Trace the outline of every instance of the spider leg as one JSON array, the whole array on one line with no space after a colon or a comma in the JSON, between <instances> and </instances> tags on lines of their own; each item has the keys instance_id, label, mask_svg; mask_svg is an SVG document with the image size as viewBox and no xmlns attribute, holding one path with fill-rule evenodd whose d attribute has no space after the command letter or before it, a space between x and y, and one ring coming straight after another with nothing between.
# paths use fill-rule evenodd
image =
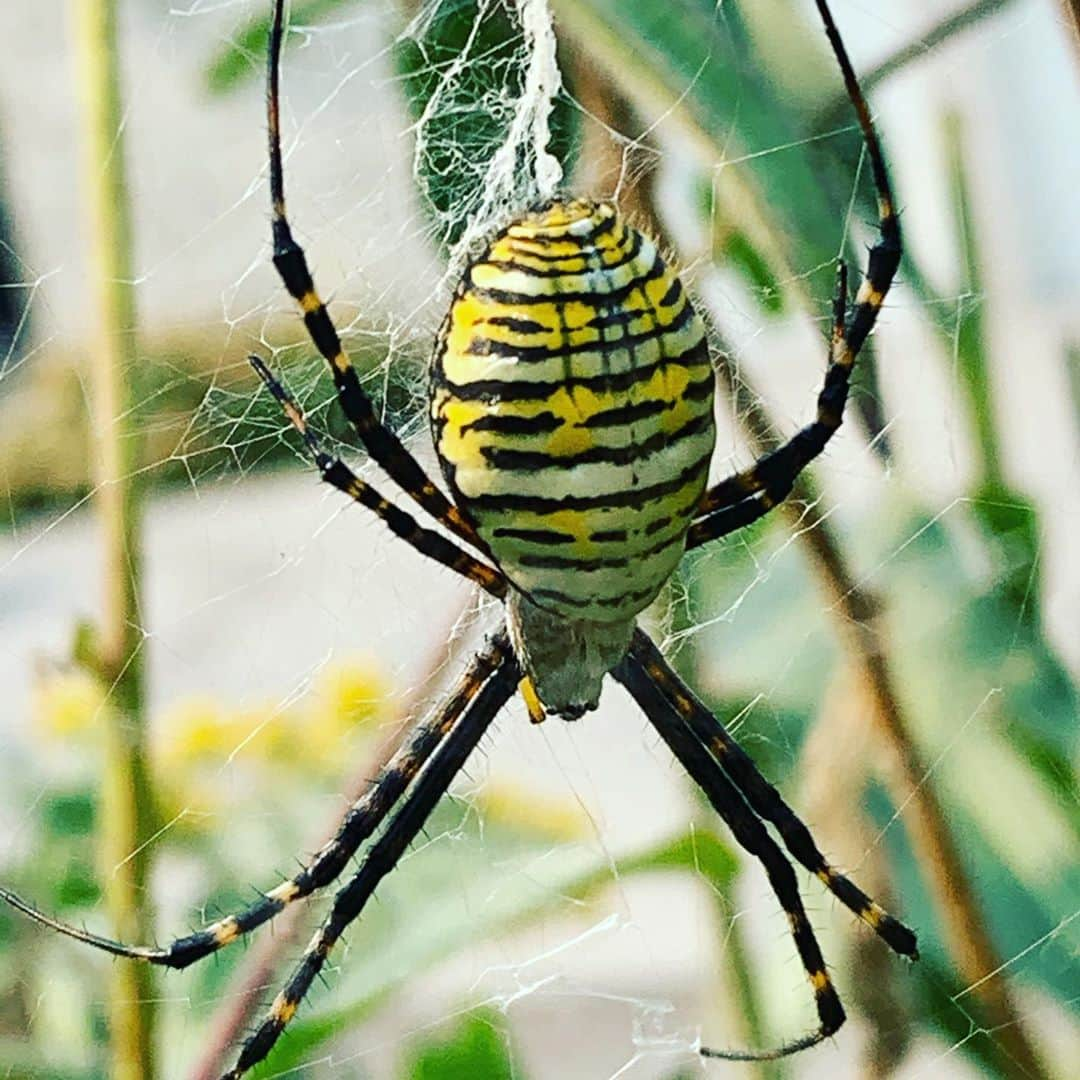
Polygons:
<instances>
[{"instance_id":1,"label":"spider leg","mask_svg":"<svg viewBox=\"0 0 1080 1080\"><path fill-rule=\"evenodd\" d=\"M284 179L280 139L280 55L283 38L284 0L275 0L269 38L267 94L270 186L272 199L273 262L286 288L300 306L310 338L330 366L341 406L369 454L405 492L445 527L472 546L483 548L471 524L434 484L397 436L379 421L340 340L326 308L317 292L302 249L292 236L286 213Z\"/></svg>"},{"instance_id":2,"label":"spider leg","mask_svg":"<svg viewBox=\"0 0 1080 1080\"><path fill-rule=\"evenodd\" d=\"M821 452L841 423L855 360L873 326L896 273L902 254L902 239L887 170L871 114L826 0L815 0L826 33L838 63L863 136L877 193L879 238L869 252L866 272L849 315L847 311L847 272L841 260L833 309L833 329L829 363L822 392L818 395L816 420L752 467L722 481L706 492L697 510L702 517L691 527L686 548L693 548L757 520L788 495L800 471Z\"/></svg>"},{"instance_id":3,"label":"spider leg","mask_svg":"<svg viewBox=\"0 0 1080 1080\"><path fill-rule=\"evenodd\" d=\"M301 436L324 481L372 511L385 522L392 532L422 554L444 565L477 584L491 595L502 598L506 592L506 581L498 571L473 557L440 533L420 526L414 518L388 501L372 486L360 478L343 462L326 453L314 431L308 426L300 406L257 355L250 355L249 361L270 392L280 404L286 417Z\"/></svg>"},{"instance_id":4,"label":"spider leg","mask_svg":"<svg viewBox=\"0 0 1080 1080\"><path fill-rule=\"evenodd\" d=\"M436 753L378 841L370 849L357 873L337 894L330 913L310 941L288 981L276 997L263 1021L245 1042L235 1066L223 1076L221 1080L234 1080L265 1059L295 1012L345 929L358 917L379 883L396 865L503 705L512 697L522 673L505 643L499 666Z\"/></svg>"},{"instance_id":5,"label":"spider leg","mask_svg":"<svg viewBox=\"0 0 1080 1080\"><path fill-rule=\"evenodd\" d=\"M229 944L276 916L285 907L335 880L363 842L372 835L495 671L505 667L512 656L508 640L502 633L476 656L440 710L428 719L419 723L364 793L348 810L336 834L299 873L277 886L241 912L224 917L204 929L177 939L167 947L129 946L51 918L6 889L0 888L0 897L38 923L111 954L180 970Z\"/></svg>"},{"instance_id":6,"label":"spider leg","mask_svg":"<svg viewBox=\"0 0 1080 1080\"><path fill-rule=\"evenodd\" d=\"M848 394L853 358L846 344L845 325L847 286L846 264L840 261L837 271L837 284L834 298L830 358L823 387L818 396L816 419L798 432L786 443L763 457L751 467L723 480L705 493L698 507L699 518L689 528L686 546L688 550L747 526L760 518L789 495L798 475L809 462L819 455L839 426Z\"/></svg>"},{"instance_id":7,"label":"spider leg","mask_svg":"<svg viewBox=\"0 0 1080 1080\"><path fill-rule=\"evenodd\" d=\"M897 953L915 959L918 955L915 934L901 922L887 913L852 882L830 865L817 847L809 830L784 801L775 787L762 776L753 761L726 729L675 673L651 639L638 628L631 643L631 654L694 734L716 759L755 813L776 828L789 852L803 866L821 880L837 899L870 927Z\"/></svg>"},{"instance_id":8,"label":"spider leg","mask_svg":"<svg viewBox=\"0 0 1080 1080\"><path fill-rule=\"evenodd\" d=\"M800 1052L820 1043L837 1031L845 1020L844 1009L824 965L824 960L800 898L794 870L754 812L677 711L665 692L654 682L640 660L631 651L612 674L630 692L668 746L732 832L737 842L763 864L773 891L787 917L799 956L814 991L819 1023L818 1029L775 1048L722 1050L699 1047L701 1056L743 1061L773 1060Z\"/></svg>"}]
</instances>

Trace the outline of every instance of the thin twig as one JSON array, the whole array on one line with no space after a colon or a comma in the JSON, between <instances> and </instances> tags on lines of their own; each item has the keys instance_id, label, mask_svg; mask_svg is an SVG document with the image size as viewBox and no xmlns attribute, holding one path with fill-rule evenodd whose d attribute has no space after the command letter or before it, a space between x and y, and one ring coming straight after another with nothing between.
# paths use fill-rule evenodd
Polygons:
<instances>
[{"instance_id":1,"label":"thin twig","mask_svg":"<svg viewBox=\"0 0 1080 1080\"><path fill-rule=\"evenodd\" d=\"M1064 12L1065 16L1071 27L1073 42L1076 47L1078 59L1080 59L1080 0L1061 0L1061 6Z\"/></svg>"}]
</instances>

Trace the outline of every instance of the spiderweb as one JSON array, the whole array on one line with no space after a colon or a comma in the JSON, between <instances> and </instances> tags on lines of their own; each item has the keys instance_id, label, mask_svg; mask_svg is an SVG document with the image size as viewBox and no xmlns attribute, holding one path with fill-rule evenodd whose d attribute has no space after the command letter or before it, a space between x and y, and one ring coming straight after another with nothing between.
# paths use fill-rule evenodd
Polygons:
<instances>
[{"instance_id":1,"label":"spiderweb","mask_svg":"<svg viewBox=\"0 0 1080 1080\"><path fill-rule=\"evenodd\" d=\"M919 792L933 787L975 873L1019 1018L1049 1062L1075 1060L1076 1029L1075 669L1077 434L1061 357L1080 332L1070 308L1080 270L1069 253L1029 239L1068 231L1038 206L1069 207L1077 157L1038 125L1039 86L1022 112L1005 59L1047 72L1044 93L1075 116L1075 69L1051 17L1032 3L990 22L874 93L913 256L874 340L877 382L865 380L796 517L689 559L651 622L658 637L838 860L922 932L924 961L909 974L800 873L800 886L853 1021L834 1045L790 1065L790 1076L901 1059L904 1076L1010 1075L980 1010L980 979L958 976L906 837ZM128 12L124 29L143 350L135 409L145 423L148 705L161 808L154 890L161 939L204 925L292 871L410 719L435 702L498 614L321 487L279 412L251 381L244 354L264 355L337 450L390 497L392 486L360 460L327 378L269 266L259 52L238 31L264 4L196 2ZM425 425L427 355L463 265L490 231L561 188L634 198L639 221L656 209L743 394L721 397L717 475L748 463L751 408L764 403L782 436L807 420L823 366L822 334L836 256L860 260L874 233L865 166L847 116L793 132L755 119L769 100L815 100L836 81L825 53L819 85L801 35L816 24L753 5L685 3L638 41L650 5L459 2L294 4L284 67L283 128L290 216L369 393L435 476ZM614 690L583 723L529 726L519 705L506 711L420 840L338 952L270 1069L323 1075L446 1076L447 1061L467 1060L472 1075L556 1077L727 1075L694 1059L695 1045L772 1044L812 1024L810 996L775 902L751 859L734 878L730 839L698 804L641 716ZM0 876L60 916L104 930L93 863L100 693L70 661L72 625L97 611L96 540L85 467L85 378L75 363L94 311L84 272L71 103L60 95L29 104L28 87L66 84L68 57L36 13L15 16L12 72L2 75L6 182L16 227L5 233L0 472L12 522L0 548L0 628L7 700ZM21 1040L44 1075L101 1073L106 961L7 919L0 1049ZM836 602L807 563L822 535L837 536L855 583L886 605L885 645L926 768L911 798L897 799L882 778L884 752L837 630ZM295 937L271 932L158 984L162 1076L192 1076L265 946L278 962L254 995L265 1006L326 904L312 904ZM971 327L980 314L993 359L1006 487L984 489L970 403ZM943 100L964 118L983 276L966 275L955 232L940 117ZM860 71L928 29L920 14L835 5ZM255 76L226 98L191 93L211 59L237 47ZM774 242L782 233L814 241L790 259ZM987 507L1015 514L988 539ZM34 116L68 117L63 139ZM604 107L609 84L626 100Z\"/></svg>"}]
</instances>

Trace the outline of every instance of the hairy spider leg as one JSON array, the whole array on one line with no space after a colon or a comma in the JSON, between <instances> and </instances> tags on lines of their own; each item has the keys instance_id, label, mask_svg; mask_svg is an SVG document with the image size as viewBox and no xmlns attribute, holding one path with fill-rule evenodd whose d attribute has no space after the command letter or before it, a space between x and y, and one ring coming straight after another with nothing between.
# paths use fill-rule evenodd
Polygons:
<instances>
[{"instance_id":1,"label":"hairy spider leg","mask_svg":"<svg viewBox=\"0 0 1080 1080\"><path fill-rule=\"evenodd\" d=\"M635 633L631 647L632 654L696 736L709 750L758 816L776 828L790 853L799 863L821 880L837 899L877 933L894 952L915 959L918 955L915 933L888 913L847 878L830 865L817 847L809 830L784 801L776 788L763 777L749 756L714 715L692 692L669 665L653 641L639 628Z\"/></svg>"},{"instance_id":2,"label":"hairy spider leg","mask_svg":"<svg viewBox=\"0 0 1080 1080\"><path fill-rule=\"evenodd\" d=\"M385 832L365 856L358 872L336 895L332 909L311 940L285 986L276 997L263 1021L245 1042L235 1066L222 1076L222 1080L235 1080L266 1057L291 1019L342 933L360 914L379 883L397 864L501 708L513 694L522 674L504 639L499 666L432 759L391 820Z\"/></svg>"},{"instance_id":3,"label":"hairy spider leg","mask_svg":"<svg viewBox=\"0 0 1080 1080\"><path fill-rule=\"evenodd\" d=\"M902 254L902 239L887 169L869 108L826 0L815 0L826 33L838 63L864 139L877 195L880 237L869 252L867 268L850 314L846 310L846 270L841 260L835 299L830 363L818 401L816 419L785 444L748 469L722 481L705 493L698 508L699 514L706 515L693 526L687 539L688 550L753 522L788 495L799 472L820 453L840 425L854 363L873 326L895 276Z\"/></svg>"},{"instance_id":4,"label":"hairy spider leg","mask_svg":"<svg viewBox=\"0 0 1080 1080\"><path fill-rule=\"evenodd\" d=\"M445 527L472 546L484 550L471 524L434 484L395 433L379 421L342 344L327 310L317 292L302 249L292 236L286 213L280 134L279 83L285 0L275 0L269 38L267 97L270 186L272 201L273 262L286 288L299 305L311 340L330 366L341 407L370 455L396 484Z\"/></svg>"},{"instance_id":5,"label":"hairy spider leg","mask_svg":"<svg viewBox=\"0 0 1080 1080\"><path fill-rule=\"evenodd\" d=\"M719 483L707 492L697 511L707 505L713 509L692 523L687 536L687 550L734 532L761 518L789 495L799 474L807 464L820 454L840 424L849 389L853 358L846 343L845 320L847 289L846 263L838 263L829 364L823 386L817 400L817 418L798 432L786 443L758 460L754 466Z\"/></svg>"},{"instance_id":6,"label":"hairy spider leg","mask_svg":"<svg viewBox=\"0 0 1080 1080\"><path fill-rule=\"evenodd\" d=\"M476 559L437 531L420 526L414 518L387 500L371 485L358 477L345 463L326 452L318 437L309 425L300 406L259 356L253 354L247 358L274 398L279 402L286 417L302 438L324 481L375 513L395 534L419 552L472 581L491 595L500 598L506 596L506 579L495 569Z\"/></svg>"},{"instance_id":7,"label":"hairy spider leg","mask_svg":"<svg viewBox=\"0 0 1080 1080\"><path fill-rule=\"evenodd\" d=\"M65 923L46 915L10 891L0 888L0 897L35 921L65 935L112 954L180 970L226 946L270 920L290 904L335 881L358 848L375 831L495 671L512 656L507 638L502 633L475 657L438 712L417 725L360 798L349 809L336 833L298 874L285 881L240 912L224 917L202 930L176 939L168 947L130 946Z\"/></svg>"},{"instance_id":8,"label":"hairy spider leg","mask_svg":"<svg viewBox=\"0 0 1080 1080\"><path fill-rule=\"evenodd\" d=\"M719 1050L700 1046L701 1056L739 1061L773 1060L795 1054L822 1042L837 1031L845 1020L845 1012L825 966L824 959L801 900L794 869L753 811L679 713L663 689L654 682L638 657L631 652L614 671L615 678L628 690L663 739L731 831L738 844L763 864L773 891L787 917L798 954L813 989L820 1028L774 1048Z\"/></svg>"}]
</instances>

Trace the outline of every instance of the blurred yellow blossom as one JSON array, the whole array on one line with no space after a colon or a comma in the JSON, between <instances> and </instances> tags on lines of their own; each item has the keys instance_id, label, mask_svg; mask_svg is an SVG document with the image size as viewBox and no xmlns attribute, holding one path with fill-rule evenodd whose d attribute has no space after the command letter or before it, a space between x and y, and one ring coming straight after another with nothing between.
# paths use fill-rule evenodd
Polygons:
<instances>
[{"instance_id":1,"label":"blurred yellow blossom","mask_svg":"<svg viewBox=\"0 0 1080 1080\"><path fill-rule=\"evenodd\" d=\"M505 826L522 835L532 835L558 842L570 841L581 838L589 832L589 821L585 812L577 802L566 799L556 799L523 790L520 786L492 781L486 783L474 800L487 825Z\"/></svg>"},{"instance_id":2,"label":"blurred yellow blossom","mask_svg":"<svg viewBox=\"0 0 1080 1080\"><path fill-rule=\"evenodd\" d=\"M36 728L43 734L59 739L90 735L97 716L105 700L105 694L98 680L80 667L40 672L34 683L33 715L36 719Z\"/></svg>"}]
</instances>

